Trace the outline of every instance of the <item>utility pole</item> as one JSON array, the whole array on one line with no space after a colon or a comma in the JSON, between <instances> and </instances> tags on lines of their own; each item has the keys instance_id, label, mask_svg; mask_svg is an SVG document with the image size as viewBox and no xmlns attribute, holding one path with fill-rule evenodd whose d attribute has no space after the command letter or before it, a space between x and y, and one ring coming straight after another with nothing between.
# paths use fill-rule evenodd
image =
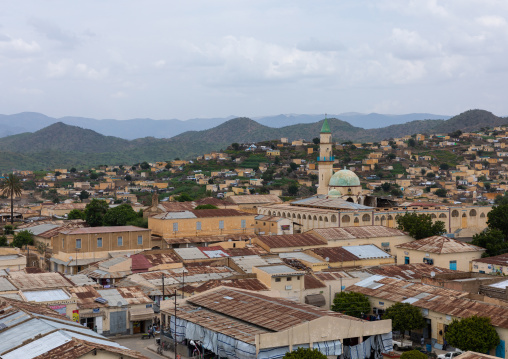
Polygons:
<instances>
[{"instance_id":1,"label":"utility pole","mask_svg":"<svg viewBox=\"0 0 508 359\"><path fill-rule=\"evenodd\" d=\"M174 305L175 309L174 318L174 358L177 359L177 323L176 325L177 319L177 293L175 288L174 298L175 297Z\"/></svg>"},{"instance_id":2,"label":"utility pole","mask_svg":"<svg viewBox=\"0 0 508 359\"><path fill-rule=\"evenodd\" d=\"M162 273L162 297L160 301L159 302L159 315L160 313L162 301L164 300L164 273ZM164 318L161 314L161 320L160 333L160 337L159 341L161 346L163 345L162 336L163 335L164 323L162 319Z\"/></svg>"},{"instance_id":3,"label":"utility pole","mask_svg":"<svg viewBox=\"0 0 508 359\"><path fill-rule=\"evenodd\" d=\"M182 283L182 299L184 298L184 294L185 280L185 272L182 272L183 277L181 278L183 278Z\"/></svg>"}]
</instances>

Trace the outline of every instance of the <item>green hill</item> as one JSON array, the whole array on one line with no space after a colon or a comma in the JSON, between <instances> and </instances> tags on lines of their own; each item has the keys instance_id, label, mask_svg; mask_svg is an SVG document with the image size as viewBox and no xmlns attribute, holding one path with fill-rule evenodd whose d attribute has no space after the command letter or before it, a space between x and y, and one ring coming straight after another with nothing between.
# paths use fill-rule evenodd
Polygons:
<instances>
[{"instance_id":1,"label":"green hill","mask_svg":"<svg viewBox=\"0 0 508 359\"><path fill-rule=\"evenodd\" d=\"M0 170L25 169L42 169L60 167L70 167L83 168L99 164L128 164L146 161L170 160L176 157L189 159L210 151L224 149L232 143L249 143L279 139L284 136L291 140L300 139L310 140L318 136L323 122L300 124L277 128L267 127L247 118L237 118L210 129L202 131L189 131L169 139L159 139L148 137L132 140L127 140L109 136L105 136L93 131L60 123L56 123L33 133L26 133L0 138ZM363 129L338 119L328 119L335 141L351 140L364 142L375 141L419 133L448 133L456 130L469 131L506 124L508 120L494 115L488 111L478 110L469 110L448 120L431 120L417 121L375 129Z\"/></svg>"}]
</instances>

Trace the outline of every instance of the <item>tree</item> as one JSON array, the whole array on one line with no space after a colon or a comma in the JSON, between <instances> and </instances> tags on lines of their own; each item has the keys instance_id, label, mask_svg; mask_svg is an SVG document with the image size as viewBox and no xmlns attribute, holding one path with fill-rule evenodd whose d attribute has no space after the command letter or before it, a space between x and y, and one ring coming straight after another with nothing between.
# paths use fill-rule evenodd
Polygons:
<instances>
[{"instance_id":1,"label":"tree","mask_svg":"<svg viewBox=\"0 0 508 359\"><path fill-rule=\"evenodd\" d=\"M274 163L277 164L281 163L280 162L280 160L279 156L276 156L274 159Z\"/></svg>"},{"instance_id":2,"label":"tree","mask_svg":"<svg viewBox=\"0 0 508 359\"><path fill-rule=\"evenodd\" d=\"M76 219L85 219L85 215L84 211L78 209L74 209L70 211L67 216L67 219L71 220Z\"/></svg>"},{"instance_id":3,"label":"tree","mask_svg":"<svg viewBox=\"0 0 508 359\"><path fill-rule=\"evenodd\" d=\"M80 200L83 201L84 199L88 199L90 195L89 194L86 190L82 190L79 195Z\"/></svg>"},{"instance_id":4,"label":"tree","mask_svg":"<svg viewBox=\"0 0 508 359\"><path fill-rule=\"evenodd\" d=\"M301 348L301 347L294 350L292 352L288 352L284 355L282 359L325 359L328 357L327 356L321 353L318 349L314 348L315 349L307 348Z\"/></svg>"},{"instance_id":5,"label":"tree","mask_svg":"<svg viewBox=\"0 0 508 359\"><path fill-rule=\"evenodd\" d=\"M72 167L70 170L70 173L75 173L77 171L76 168Z\"/></svg>"},{"instance_id":6,"label":"tree","mask_svg":"<svg viewBox=\"0 0 508 359\"><path fill-rule=\"evenodd\" d=\"M232 147L234 151L238 151L240 147L240 146L239 144L235 142L236 143L232 143L231 147Z\"/></svg>"},{"instance_id":7,"label":"tree","mask_svg":"<svg viewBox=\"0 0 508 359\"><path fill-rule=\"evenodd\" d=\"M497 195L494 200L494 205L499 205L508 204L508 197L506 193L503 195Z\"/></svg>"},{"instance_id":8,"label":"tree","mask_svg":"<svg viewBox=\"0 0 508 359\"><path fill-rule=\"evenodd\" d=\"M1 235L0 238L0 247L4 247L8 246L7 239L8 238L4 235Z\"/></svg>"},{"instance_id":9,"label":"tree","mask_svg":"<svg viewBox=\"0 0 508 359\"><path fill-rule=\"evenodd\" d=\"M448 326L445 334L445 338L449 344L464 351L471 351L485 353L499 345L500 341L499 336L491 322L491 318L485 317L475 316L470 317L459 320L454 319Z\"/></svg>"},{"instance_id":10,"label":"tree","mask_svg":"<svg viewBox=\"0 0 508 359\"><path fill-rule=\"evenodd\" d=\"M20 231L15 235L11 244L11 246L21 248L24 246L29 245L33 245L34 241L33 240L33 233L28 230L23 230L21 231Z\"/></svg>"},{"instance_id":11,"label":"tree","mask_svg":"<svg viewBox=\"0 0 508 359\"><path fill-rule=\"evenodd\" d=\"M392 319L392 328L395 330L400 331L403 336L405 332L417 329L421 329L426 326L426 322L421 312L420 308L413 306L408 303L402 303L398 302L400 303L396 303L387 309L382 319Z\"/></svg>"},{"instance_id":12,"label":"tree","mask_svg":"<svg viewBox=\"0 0 508 359\"><path fill-rule=\"evenodd\" d=\"M441 163L439 167L440 169L445 171L449 170L450 166L446 163Z\"/></svg>"},{"instance_id":13,"label":"tree","mask_svg":"<svg viewBox=\"0 0 508 359\"><path fill-rule=\"evenodd\" d=\"M296 196L298 192L298 184L294 183L293 183L288 186L288 194L292 196Z\"/></svg>"},{"instance_id":14,"label":"tree","mask_svg":"<svg viewBox=\"0 0 508 359\"><path fill-rule=\"evenodd\" d=\"M443 198L447 196L447 190L442 188L438 188L440 189L437 189L434 193L439 197Z\"/></svg>"},{"instance_id":15,"label":"tree","mask_svg":"<svg viewBox=\"0 0 508 359\"><path fill-rule=\"evenodd\" d=\"M415 147L416 145L416 141L412 138L411 137L408 141L408 145L411 147Z\"/></svg>"},{"instance_id":16,"label":"tree","mask_svg":"<svg viewBox=\"0 0 508 359\"><path fill-rule=\"evenodd\" d=\"M480 233L474 235L471 244L487 249L482 255L482 257L487 257L499 255L508 252L508 242L505 242L505 237L502 231L498 229L494 228L487 228L486 230Z\"/></svg>"},{"instance_id":17,"label":"tree","mask_svg":"<svg viewBox=\"0 0 508 359\"><path fill-rule=\"evenodd\" d=\"M385 183L382 183L380 187L381 187L381 188L384 192L388 192L391 188L391 184L387 182L383 182Z\"/></svg>"},{"instance_id":18,"label":"tree","mask_svg":"<svg viewBox=\"0 0 508 359\"><path fill-rule=\"evenodd\" d=\"M418 350L412 350L402 353L400 359L426 359L428 358L427 355Z\"/></svg>"},{"instance_id":19,"label":"tree","mask_svg":"<svg viewBox=\"0 0 508 359\"><path fill-rule=\"evenodd\" d=\"M208 209L218 209L218 207L211 204L201 204L203 205L199 205L194 208L195 210Z\"/></svg>"},{"instance_id":20,"label":"tree","mask_svg":"<svg viewBox=\"0 0 508 359\"><path fill-rule=\"evenodd\" d=\"M398 226L397 228L408 233L412 237L416 239L420 239L443 234L446 233L445 224L441 221L437 221L434 223L432 223L432 219L430 215L425 214L421 214L411 213L406 212L404 215L400 216L396 219Z\"/></svg>"},{"instance_id":21,"label":"tree","mask_svg":"<svg viewBox=\"0 0 508 359\"><path fill-rule=\"evenodd\" d=\"M10 197L11 207L11 225L14 221L14 213L13 208L14 200L14 196L21 196L22 192L22 185L18 177L11 173L4 180L0 185L0 189L1 193L5 196Z\"/></svg>"},{"instance_id":22,"label":"tree","mask_svg":"<svg viewBox=\"0 0 508 359\"><path fill-rule=\"evenodd\" d=\"M503 205L494 206L491 210L487 215L488 219L487 224L489 228L495 228L501 230L506 239L508 236L508 204L501 204Z\"/></svg>"},{"instance_id":23,"label":"tree","mask_svg":"<svg viewBox=\"0 0 508 359\"><path fill-rule=\"evenodd\" d=\"M340 292L335 296L331 310L343 313L347 315L356 317L361 318L363 314L369 313L371 308L369 300L367 296L361 293L349 292Z\"/></svg>"},{"instance_id":24,"label":"tree","mask_svg":"<svg viewBox=\"0 0 508 359\"><path fill-rule=\"evenodd\" d=\"M292 162L290 164L290 168L294 171L298 169L299 167L296 163Z\"/></svg>"},{"instance_id":25,"label":"tree","mask_svg":"<svg viewBox=\"0 0 508 359\"><path fill-rule=\"evenodd\" d=\"M103 225L108 226L125 226L128 222L137 218L137 214L132 208L129 204L122 204L115 207L108 209L104 216L103 221Z\"/></svg>"},{"instance_id":26,"label":"tree","mask_svg":"<svg viewBox=\"0 0 508 359\"><path fill-rule=\"evenodd\" d=\"M396 157L396 155L392 153L391 153L387 155L387 159L390 161L394 160Z\"/></svg>"},{"instance_id":27,"label":"tree","mask_svg":"<svg viewBox=\"0 0 508 359\"><path fill-rule=\"evenodd\" d=\"M94 180L98 179L99 175L95 172L91 172L93 173L90 173L90 179Z\"/></svg>"},{"instance_id":28,"label":"tree","mask_svg":"<svg viewBox=\"0 0 508 359\"><path fill-rule=\"evenodd\" d=\"M104 200L100 200L94 199L86 205L85 210L85 220L89 226L93 227L102 226L103 222L104 215L105 215L109 208L108 203Z\"/></svg>"},{"instance_id":29,"label":"tree","mask_svg":"<svg viewBox=\"0 0 508 359\"><path fill-rule=\"evenodd\" d=\"M185 193L181 193L179 196L175 197L175 200L179 202L186 202L193 201L193 198L188 194L184 192Z\"/></svg>"},{"instance_id":30,"label":"tree","mask_svg":"<svg viewBox=\"0 0 508 359\"><path fill-rule=\"evenodd\" d=\"M316 143L316 145L320 143L320 138L318 137L314 137L316 138L312 138L314 139L312 140L315 145Z\"/></svg>"},{"instance_id":31,"label":"tree","mask_svg":"<svg viewBox=\"0 0 508 359\"><path fill-rule=\"evenodd\" d=\"M128 181L132 181L132 176L128 174L125 176L125 180Z\"/></svg>"},{"instance_id":32,"label":"tree","mask_svg":"<svg viewBox=\"0 0 508 359\"><path fill-rule=\"evenodd\" d=\"M146 170L150 168L150 165L145 161L146 162L142 162L140 165L141 169Z\"/></svg>"}]
</instances>

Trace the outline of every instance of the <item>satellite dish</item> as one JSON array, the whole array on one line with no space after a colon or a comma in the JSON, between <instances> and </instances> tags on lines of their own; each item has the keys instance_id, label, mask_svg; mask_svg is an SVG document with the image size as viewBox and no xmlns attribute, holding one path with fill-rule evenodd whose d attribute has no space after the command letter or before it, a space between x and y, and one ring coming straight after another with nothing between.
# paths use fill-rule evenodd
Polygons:
<instances>
[{"instance_id":1,"label":"satellite dish","mask_svg":"<svg viewBox=\"0 0 508 359\"><path fill-rule=\"evenodd\" d=\"M326 257L325 260L327 262L329 262L330 258L329 260L329 257Z\"/></svg>"},{"instance_id":2,"label":"satellite dish","mask_svg":"<svg viewBox=\"0 0 508 359\"><path fill-rule=\"evenodd\" d=\"M72 260L74 258L71 256L70 255L69 260Z\"/></svg>"},{"instance_id":3,"label":"satellite dish","mask_svg":"<svg viewBox=\"0 0 508 359\"><path fill-rule=\"evenodd\" d=\"M117 304L118 307L121 307L122 306L122 302L120 301L118 301Z\"/></svg>"},{"instance_id":4,"label":"satellite dish","mask_svg":"<svg viewBox=\"0 0 508 359\"><path fill-rule=\"evenodd\" d=\"M430 274L433 279L435 277L435 273L433 270Z\"/></svg>"}]
</instances>

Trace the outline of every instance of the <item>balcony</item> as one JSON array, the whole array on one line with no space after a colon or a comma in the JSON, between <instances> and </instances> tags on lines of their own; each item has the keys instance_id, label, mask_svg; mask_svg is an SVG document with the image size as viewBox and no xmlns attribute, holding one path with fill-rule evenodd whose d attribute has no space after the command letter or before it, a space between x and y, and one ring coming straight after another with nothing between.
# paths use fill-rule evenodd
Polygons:
<instances>
[{"instance_id":1,"label":"balcony","mask_svg":"<svg viewBox=\"0 0 508 359\"><path fill-rule=\"evenodd\" d=\"M329 157L317 157L317 161L320 162L334 161L335 159L335 157L333 156Z\"/></svg>"}]
</instances>

